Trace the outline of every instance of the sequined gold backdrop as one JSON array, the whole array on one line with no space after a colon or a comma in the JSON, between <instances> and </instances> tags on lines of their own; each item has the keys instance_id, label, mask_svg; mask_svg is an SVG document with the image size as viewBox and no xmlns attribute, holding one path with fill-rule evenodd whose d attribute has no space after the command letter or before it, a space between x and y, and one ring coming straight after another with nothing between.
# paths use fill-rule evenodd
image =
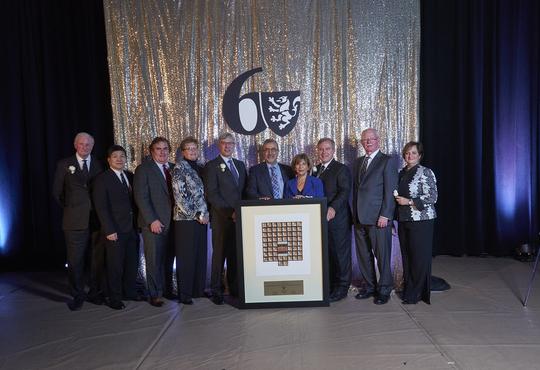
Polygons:
<instances>
[{"instance_id":1,"label":"sequined gold backdrop","mask_svg":"<svg viewBox=\"0 0 540 370\"><path fill-rule=\"evenodd\" d=\"M355 0L348 1L310 0L238 0L234 1L202 0L104 0L116 142L128 148L129 166L132 170L140 162L151 139L158 135L168 137L175 148L186 135L193 135L201 140L204 161L218 154L214 142L220 132L230 130L222 118L221 105L224 92L229 83L241 73L256 67L265 69L247 81L242 92L301 90L301 110L297 124L288 136L282 138L267 130L255 136L237 135L237 156L251 166L257 162L255 145L270 137L276 138L281 147L281 161L288 162L297 153L305 151L314 156L314 145L320 137L328 136L336 139L338 159L350 164L360 153L357 139L362 128L377 127L382 135L382 146L385 151L398 153L405 142L417 138L417 101L420 36L419 0Z\"/></svg>"}]
</instances>

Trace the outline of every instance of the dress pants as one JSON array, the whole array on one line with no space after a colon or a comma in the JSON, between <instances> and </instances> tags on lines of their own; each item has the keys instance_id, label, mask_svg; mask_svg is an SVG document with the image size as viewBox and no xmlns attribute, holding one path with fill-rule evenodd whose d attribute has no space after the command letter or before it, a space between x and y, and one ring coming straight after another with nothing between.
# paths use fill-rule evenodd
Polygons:
<instances>
[{"instance_id":1,"label":"dress pants","mask_svg":"<svg viewBox=\"0 0 540 370\"><path fill-rule=\"evenodd\" d=\"M86 298L85 285L85 267L90 247L90 233L89 229L84 229L82 230L64 230L66 246L68 276L71 294L73 298L83 300Z\"/></svg>"},{"instance_id":2,"label":"dress pants","mask_svg":"<svg viewBox=\"0 0 540 370\"><path fill-rule=\"evenodd\" d=\"M350 285L352 272L351 271L351 231L349 219L341 220L332 219L328 225L328 239L330 266L330 282L331 290L343 289L347 291Z\"/></svg>"},{"instance_id":3,"label":"dress pants","mask_svg":"<svg viewBox=\"0 0 540 370\"><path fill-rule=\"evenodd\" d=\"M375 225L370 225L356 224L354 227L357 255L361 274L367 285L366 290L384 296L390 294L393 288L393 281L390 261L392 245L391 222L390 220L386 228L380 228ZM379 280L377 283L374 258L377 258L377 265L380 275Z\"/></svg>"},{"instance_id":4,"label":"dress pants","mask_svg":"<svg viewBox=\"0 0 540 370\"><path fill-rule=\"evenodd\" d=\"M176 257L176 269L179 299L184 299L195 298L203 296L206 282L207 252L207 226L200 223L194 220L183 220L179 221L174 221L174 234Z\"/></svg>"},{"instance_id":5,"label":"dress pants","mask_svg":"<svg viewBox=\"0 0 540 370\"><path fill-rule=\"evenodd\" d=\"M218 296L222 295L224 290L223 279L224 267L225 259L227 262L227 272L226 274L230 295L237 295L238 289L237 285L236 250L236 225L231 219L213 215L211 227L212 229L212 245L213 251L212 256L211 279L211 286L212 294Z\"/></svg>"},{"instance_id":6,"label":"dress pants","mask_svg":"<svg viewBox=\"0 0 540 370\"><path fill-rule=\"evenodd\" d=\"M143 227L142 231L146 264L146 276L148 293L150 298L161 298L165 294L172 292L172 276L173 254L171 253L172 247L170 237L169 228L164 228L160 234L156 234L152 233L149 227Z\"/></svg>"},{"instance_id":7,"label":"dress pants","mask_svg":"<svg viewBox=\"0 0 540 370\"><path fill-rule=\"evenodd\" d=\"M106 254L107 277L109 292L109 297L111 302L117 302L121 301L124 295L134 297L136 296L135 283L137 274L138 250L138 235L134 231L126 233L118 233L118 241L112 241L108 240L103 236Z\"/></svg>"},{"instance_id":8,"label":"dress pants","mask_svg":"<svg viewBox=\"0 0 540 370\"><path fill-rule=\"evenodd\" d=\"M417 303L420 299L429 304L430 302L430 289L431 277L432 255L434 220L399 222L398 234L399 236L403 267L404 288L402 298L411 303Z\"/></svg>"}]
</instances>

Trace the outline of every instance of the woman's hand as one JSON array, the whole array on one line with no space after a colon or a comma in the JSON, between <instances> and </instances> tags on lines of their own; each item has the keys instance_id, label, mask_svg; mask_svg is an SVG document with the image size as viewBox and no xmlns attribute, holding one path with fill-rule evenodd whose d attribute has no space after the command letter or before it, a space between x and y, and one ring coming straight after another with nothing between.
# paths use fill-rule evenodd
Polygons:
<instances>
[{"instance_id":1,"label":"woman's hand","mask_svg":"<svg viewBox=\"0 0 540 370\"><path fill-rule=\"evenodd\" d=\"M411 205L412 200L401 196L396 196L395 198L396 202L400 205Z\"/></svg>"}]
</instances>

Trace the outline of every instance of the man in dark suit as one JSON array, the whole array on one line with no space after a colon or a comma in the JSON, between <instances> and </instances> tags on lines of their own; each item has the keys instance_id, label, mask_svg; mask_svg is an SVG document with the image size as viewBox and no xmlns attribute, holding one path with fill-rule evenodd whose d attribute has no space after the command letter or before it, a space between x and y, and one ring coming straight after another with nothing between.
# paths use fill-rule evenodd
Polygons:
<instances>
[{"instance_id":1,"label":"man in dark suit","mask_svg":"<svg viewBox=\"0 0 540 370\"><path fill-rule=\"evenodd\" d=\"M393 287L390 262L392 244L391 223L394 214L395 202L393 198L393 192L397 187L397 165L393 159L379 150L380 146L378 132L372 128L368 128L361 133L361 142L366 154L355 161L353 176L354 180L353 201L354 229L358 260L362 275L366 283L366 288L361 290L354 298L361 299L374 297L374 303L379 305L387 303ZM377 283L374 261L376 256L380 277Z\"/></svg>"},{"instance_id":2,"label":"man in dark suit","mask_svg":"<svg viewBox=\"0 0 540 370\"><path fill-rule=\"evenodd\" d=\"M225 132L219 136L218 146L220 153L217 157L206 164L204 171L205 192L210 208L212 235L212 243L213 249L211 278L212 300L215 304L223 304L223 279L224 263L227 259L227 281L230 295L237 296L236 255L235 208L238 201L242 199L247 175L245 165L242 161L232 158L235 144L235 140L232 134Z\"/></svg>"},{"instance_id":3,"label":"man in dark suit","mask_svg":"<svg viewBox=\"0 0 540 370\"><path fill-rule=\"evenodd\" d=\"M331 288L330 301L334 302L346 298L351 281L351 223L349 201L351 186L351 177L349 169L343 164L334 159L335 149L335 142L329 138L321 138L317 145L318 157L321 163L317 167L316 176L323 181L324 193L327 199L328 240L330 268L330 284Z\"/></svg>"},{"instance_id":4,"label":"man in dark suit","mask_svg":"<svg viewBox=\"0 0 540 370\"><path fill-rule=\"evenodd\" d=\"M127 299L137 299L136 281L138 266L138 257L139 239L136 229L135 208L131 184L133 184L133 176L131 172L124 170L126 162L126 153L124 147L117 145L113 145L108 149L107 158L109 169L97 176L94 183L93 192L94 205L101 224L101 236L104 241L105 248L109 302L110 307L117 310L126 308L122 301L123 292Z\"/></svg>"},{"instance_id":5,"label":"man in dark suit","mask_svg":"<svg viewBox=\"0 0 540 370\"><path fill-rule=\"evenodd\" d=\"M146 264L146 273L149 303L156 307L160 307L164 304L163 295L168 293L171 288L173 261L173 257L170 226L172 216L173 200L171 171L174 164L169 162L170 145L167 139L160 137L155 137L150 145L149 150L152 157L142 162L136 169L134 177L134 195L136 204L138 208L138 224L142 231Z\"/></svg>"},{"instance_id":6,"label":"man in dark suit","mask_svg":"<svg viewBox=\"0 0 540 370\"><path fill-rule=\"evenodd\" d=\"M76 135L74 140L75 154L58 162L54 177L53 190L53 197L63 209L63 217L62 226L65 238L67 250L68 274L73 300L68 303L68 307L74 311L81 309L86 298L85 287L85 260L90 248L91 248L93 258L91 278L91 284L94 291L99 289L98 287L101 280L99 263L100 263L98 223L96 216L93 210L90 193L95 176L103 170L102 165L91 154L94 144L94 138L87 133L81 132Z\"/></svg>"},{"instance_id":7,"label":"man in dark suit","mask_svg":"<svg viewBox=\"0 0 540 370\"><path fill-rule=\"evenodd\" d=\"M258 164L250 168L246 189L246 195L248 199L279 199L283 198L283 194L284 184L290 179L295 176L290 166L278 163L277 159L279 152L278 144L275 140L270 138L264 141L261 150L264 162Z\"/></svg>"}]
</instances>

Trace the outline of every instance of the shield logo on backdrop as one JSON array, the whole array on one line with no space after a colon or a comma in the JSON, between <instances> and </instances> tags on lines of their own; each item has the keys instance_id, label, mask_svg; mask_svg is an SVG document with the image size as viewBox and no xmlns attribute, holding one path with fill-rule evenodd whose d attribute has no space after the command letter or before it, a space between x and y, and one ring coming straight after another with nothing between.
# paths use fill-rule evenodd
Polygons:
<instances>
[{"instance_id":1,"label":"shield logo on backdrop","mask_svg":"<svg viewBox=\"0 0 540 370\"><path fill-rule=\"evenodd\" d=\"M300 103L300 91L286 91L288 92L259 93L261 96L261 101L264 105L261 110L261 112L264 116L265 122L272 131L278 135L283 136L287 135L294 127L298 118Z\"/></svg>"},{"instance_id":2,"label":"shield logo on backdrop","mask_svg":"<svg viewBox=\"0 0 540 370\"><path fill-rule=\"evenodd\" d=\"M239 97L244 82L255 73L262 72L260 67L246 72L237 77L227 88L223 98L223 115L225 120L231 129L238 133L246 135L255 135L269 128L275 133L280 136L286 136L295 126L299 115L300 105L300 91L264 92L250 92Z\"/></svg>"}]
</instances>

